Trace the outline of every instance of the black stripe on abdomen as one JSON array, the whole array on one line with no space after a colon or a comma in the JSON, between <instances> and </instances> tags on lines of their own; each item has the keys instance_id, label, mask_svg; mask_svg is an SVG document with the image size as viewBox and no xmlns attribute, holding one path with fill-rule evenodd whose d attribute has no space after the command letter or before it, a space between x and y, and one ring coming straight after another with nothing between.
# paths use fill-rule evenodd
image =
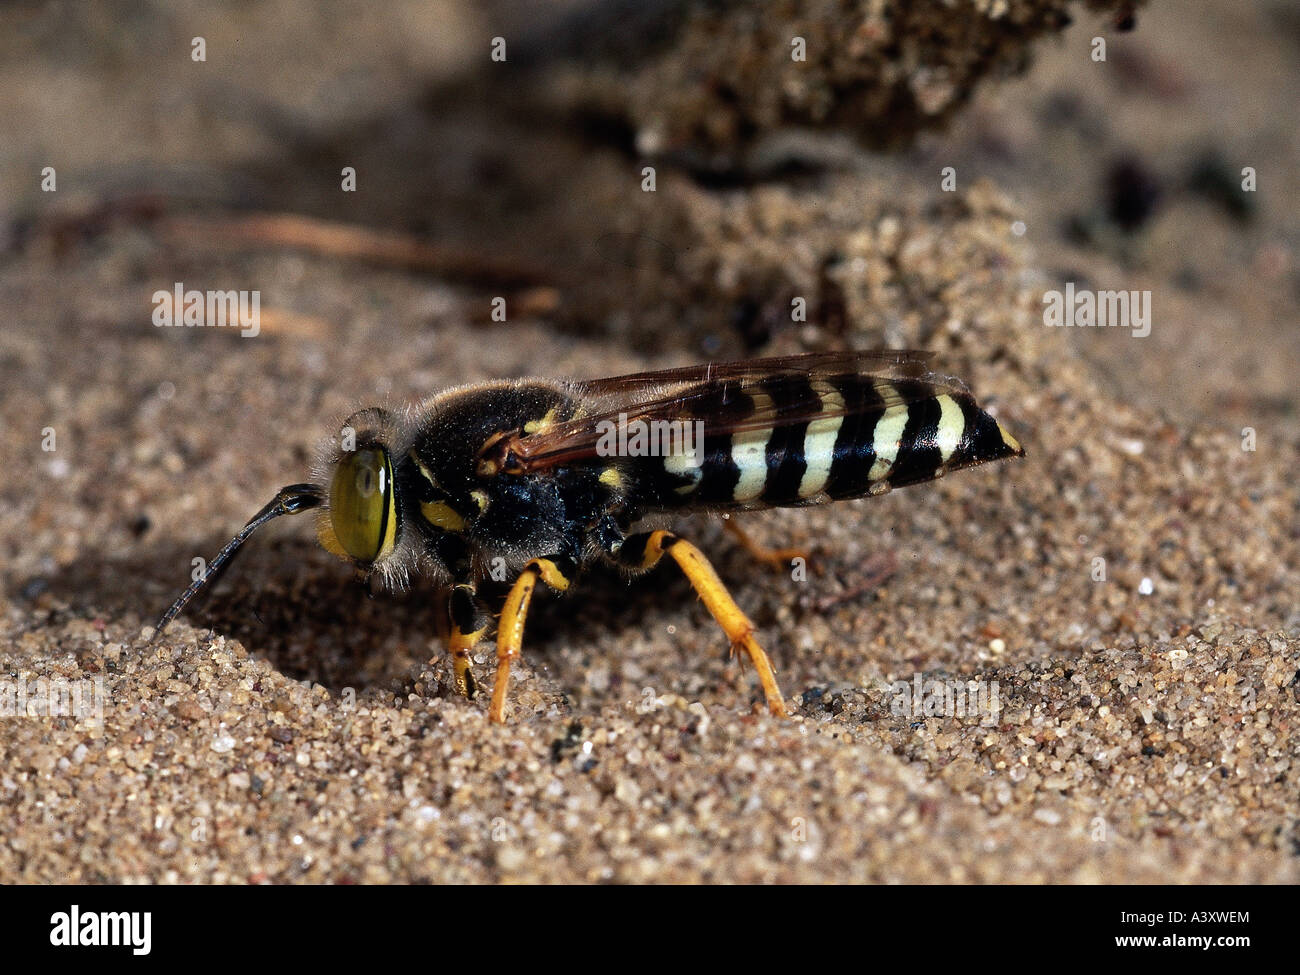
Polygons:
<instances>
[{"instance_id":1,"label":"black stripe on abdomen","mask_svg":"<svg viewBox=\"0 0 1300 975\"><path fill-rule=\"evenodd\" d=\"M764 390L772 400L775 412L771 434L765 449L767 474L761 498L763 502L774 505L790 504L799 501L799 489L807 468L805 453L805 437L809 423L821 409L822 400L805 376L782 376L764 383ZM803 416L802 422L789 422L795 416Z\"/></svg>"},{"instance_id":2,"label":"black stripe on abdomen","mask_svg":"<svg viewBox=\"0 0 1300 975\"><path fill-rule=\"evenodd\" d=\"M728 427L753 413L754 403L750 396L740 391L738 384L731 380L719 385L717 392L707 397L693 409L694 415L705 420L704 457L700 470L698 486L688 499L690 504L724 504L732 502L742 473L733 457L732 434L710 435L707 427Z\"/></svg>"},{"instance_id":3,"label":"black stripe on abdomen","mask_svg":"<svg viewBox=\"0 0 1300 975\"><path fill-rule=\"evenodd\" d=\"M874 448L874 432L876 423L883 411L883 401L871 377L851 374L833 377L830 382L838 391L843 401L846 414L837 434L830 471L824 490L833 499L855 497L866 492L869 486L868 475L876 459Z\"/></svg>"},{"instance_id":4,"label":"black stripe on abdomen","mask_svg":"<svg viewBox=\"0 0 1300 975\"><path fill-rule=\"evenodd\" d=\"M896 457L886 476L890 486L902 486L932 479L944 462L938 443L938 435L941 405L934 396L909 387L909 380L893 383L905 400L920 395L925 398L916 399L907 406L907 418L900 440Z\"/></svg>"},{"instance_id":5,"label":"black stripe on abdomen","mask_svg":"<svg viewBox=\"0 0 1300 975\"><path fill-rule=\"evenodd\" d=\"M996 420L981 408L969 396L958 400L963 415L964 426L960 442L952 462L952 466L968 466L1008 456L1014 452L1006 445L1003 433Z\"/></svg>"}]
</instances>

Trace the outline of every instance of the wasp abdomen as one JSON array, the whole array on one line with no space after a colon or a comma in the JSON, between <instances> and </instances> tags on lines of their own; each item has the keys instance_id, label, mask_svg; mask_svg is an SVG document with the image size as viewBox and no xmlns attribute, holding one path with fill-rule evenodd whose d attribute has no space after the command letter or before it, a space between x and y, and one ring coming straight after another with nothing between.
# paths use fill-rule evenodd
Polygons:
<instances>
[{"instance_id":1,"label":"wasp abdomen","mask_svg":"<svg viewBox=\"0 0 1300 975\"><path fill-rule=\"evenodd\" d=\"M851 498L932 479L949 471L1023 453L1021 446L967 393L954 391L937 394L925 380L881 379L856 373L823 377L781 376L742 392L732 384L720 383L717 394L696 412L706 421L702 450L696 458L673 456L658 459L660 477L667 478L668 489L658 492L664 506L788 506ZM746 416L762 417L764 422L747 426ZM710 435L708 427L721 427L731 432Z\"/></svg>"}]
</instances>

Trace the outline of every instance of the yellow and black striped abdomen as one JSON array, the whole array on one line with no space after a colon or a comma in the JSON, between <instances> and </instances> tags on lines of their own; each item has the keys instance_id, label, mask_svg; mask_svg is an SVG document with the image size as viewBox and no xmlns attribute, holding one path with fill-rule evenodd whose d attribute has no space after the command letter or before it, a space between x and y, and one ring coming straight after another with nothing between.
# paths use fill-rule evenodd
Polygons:
<instances>
[{"instance_id":1,"label":"yellow and black striped abdomen","mask_svg":"<svg viewBox=\"0 0 1300 975\"><path fill-rule=\"evenodd\" d=\"M692 466L679 457L646 458L645 469L659 507L736 507L791 506L858 497L928 480L953 470L1024 453L1019 444L966 392L938 387L921 379L881 379L856 373L830 376L780 376L746 388L725 385L695 412L706 423L701 463Z\"/></svg>"}]
</instances>

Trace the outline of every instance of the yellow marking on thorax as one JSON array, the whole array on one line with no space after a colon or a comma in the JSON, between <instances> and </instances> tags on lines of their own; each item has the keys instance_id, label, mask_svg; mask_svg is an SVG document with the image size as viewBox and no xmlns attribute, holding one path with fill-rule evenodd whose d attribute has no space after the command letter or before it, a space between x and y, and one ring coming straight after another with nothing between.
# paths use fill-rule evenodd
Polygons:
<instances>
[{"instance_id":1,"label":"yellow marking on thorax","mask_svg":"<svg viewBox=\"0 0 1300 975\"><path fill-rule=\"evenodd\" d=\"M454 532L463 532L466 524L463 516L444 501L420 502L420 510L427 523L444 530ZM421 474L431 486L440 491L442 490L431 472L413 448L408 455L414 462ZM480 505L480 509L485 506L485 502Z\"/></svg>"},{"instance_id":2,"label":"yellow marking on thorax","mask_svg":"<svg viewBox=\"0 0 1300 975\"><path fill-rule=\"evenodd\" d=\"M546 430L555 424L556 408L552 407L542 418L526 422L523 427L524 434L535 434Z\"/></svg>"},{"instance_id":3,"label":"yellow marking on thorax","mask_svg":"<svg viewBox=\"0 0 1300 975\"><path fill-rule=\"evenodd\" d=\"M608 467L599 475L599 481L612 489L617 490L621 488L622 484L621 476L617 468L613 467Z\"/></svg>"},{"instance_id":4,"label":"yellow marking on thorax","mask_svg":"<svg viewBox=\"0 0 1300 975\"><path fill-rule=\"evenodd\" d=\"M437 482L430 471L425 465L416 450L413 448L408 453L408 458L414 462L422 476L435 488L439 488Z\"/></svg>"},{"instance_id":5,"label":"yellow marking on thorax","mask_svg":"<svg viewBox=\"0 0 1300 975\"><path fill-rule=\"evenodd\" d=\"M479 461L476 468L476 472L479 477L494 477L499 471L500 466L497 460L488 458L484 456L496 444L509 434L504 431L498 431L490 436L478 450Z\"/></svg>"},{"instance_id":6,"label":"yellow marking on thorax","mask_svg":"<svg viewBox=\"0 0 1300 975\"><path fill-rule=\"evenodd\" d=\"M439 501L433 502L421 502L420 509L423 516L429 523L443 530L454 532L462 532L466 526L464 519L457 511L444 502Z\"/></svg>"}]
</instances>

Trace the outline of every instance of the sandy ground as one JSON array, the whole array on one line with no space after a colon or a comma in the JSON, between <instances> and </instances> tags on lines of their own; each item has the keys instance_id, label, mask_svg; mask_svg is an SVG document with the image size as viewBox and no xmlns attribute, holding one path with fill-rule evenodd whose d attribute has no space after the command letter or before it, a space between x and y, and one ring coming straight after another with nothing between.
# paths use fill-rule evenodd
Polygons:
<instances>
[{"instance_id":1,"label":"sandy ground","mask_svg":"<svg viewBox=\"0 0 1300 975\"><path fill-rule=\"evenodd\" d=\"M0 117L6 136L0 385L0 692L60 680L102 689L100 717L0 717L0 882L492 882L497 881L1296 882L1300 840L1294 731L1300 716L1300 433L1293 376L1300 365L1294 106L1300 30L1279 4L1157 4L1125 35L1083 10L1025 77L980 88L956 120L892 156L866 155L832 132L829 170L736 186L706 185L665 164L653 201L639 190L641 162L552 120L497 116L486 134L441 106L472 59L462 40L486 29L469 5L396 5L390 23L364 17L321 23L290 2L212 23L184 4L103 39L91 13L60 21L12 8ZM576 596L536 606L505 727L453 693L426 593L371 598L289 518L262 535L216 590L151 646L140 635L189 577L279 486L303 479L320 437L357 404L409 402L461 381L524 374L596 376L726 354L885 344L933 347L1027 446L1028 457L871 500L745 517L758 540L809 549L815 571L804 581L756 568L714 521L683 519L758 625L795 714L775 721L684 581L666 568L634 585L596 573ZM240 207L305 213L463 242L480 254L542 266L543 292L275 248L222 245L174 220ZM1065 283L1153 290L1152 334L1043 327L1041 295ZM153 327L151 294L175 284L262 290L261 334ZM899 688L918 680L996 685L998 709L968 714L898 713ZM1207 148L1262 175L1246 218L1189 178L1190 159ZM214 57L196 80L185 47L199 33L242 60ZM491 323L487 303L499 292L538 312ZM337 170L356 159L364 192L339 195ZM1114 186L1127 159L1149 213ZM1088 40L1100 31L1113 41L1106 67L1087 60ZM788 323L790 296L809 296L810 323ZM33 174L56 165L59 192L42 196ZM958 191L939 190L939 167L958 169ZM309 58L290 42L312 30L318 46Z\"/></svg>"}]
</instances>

